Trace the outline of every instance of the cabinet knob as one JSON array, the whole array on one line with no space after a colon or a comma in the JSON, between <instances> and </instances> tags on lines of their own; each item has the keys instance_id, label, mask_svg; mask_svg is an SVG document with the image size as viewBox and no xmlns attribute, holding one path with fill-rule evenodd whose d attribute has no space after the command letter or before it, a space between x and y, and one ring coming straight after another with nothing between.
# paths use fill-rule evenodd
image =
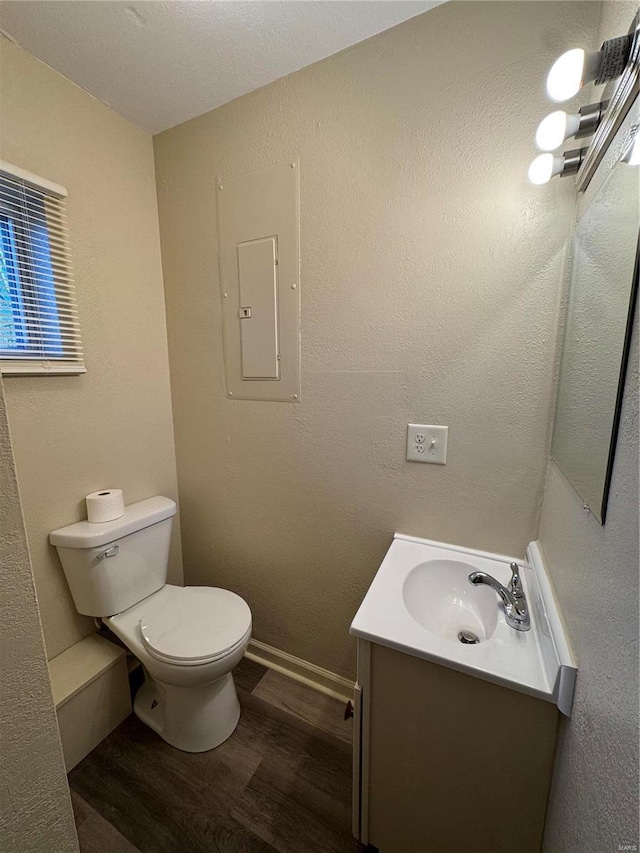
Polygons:
<instances>
[{"instance_id":1,"label":"cabinet knob","mask_svg":"<svg viewBox=\"0 0 640 853\"><path fill-rule=\"evenodd\" d=\"M346 721L354 716L354 708L351 700L348 700L345 707L344 716L344 720Z\"/></svg>"}]
</instances>

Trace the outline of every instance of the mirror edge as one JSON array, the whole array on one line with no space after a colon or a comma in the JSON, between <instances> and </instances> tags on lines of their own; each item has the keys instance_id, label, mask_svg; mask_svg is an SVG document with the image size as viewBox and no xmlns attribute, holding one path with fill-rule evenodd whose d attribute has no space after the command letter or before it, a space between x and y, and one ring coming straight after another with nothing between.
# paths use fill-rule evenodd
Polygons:
<instances>
[{"instance_id":1,"label":"mirror edge","mask_svg":"<svg viewBox=\"0 0 640 853\"><path fill-rule=\"evenodd\" d=\"M639 232L629 303L629 308L627 316L624 341L614 411L614 417L611 434L600 513L600 525L605 525L608 500L612 478L625 387L625 383L630 353L639 287L640 267L640 234Z\"/></svg>"}]
</instances>

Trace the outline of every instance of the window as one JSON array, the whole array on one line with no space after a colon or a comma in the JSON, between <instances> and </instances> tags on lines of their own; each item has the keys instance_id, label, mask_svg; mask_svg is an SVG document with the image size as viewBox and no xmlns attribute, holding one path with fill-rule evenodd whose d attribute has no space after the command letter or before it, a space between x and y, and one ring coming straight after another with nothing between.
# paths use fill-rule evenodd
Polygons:
<instances>
[{"instance_id":1,"label":"window","mask_svg":"<svg viewBox=\"0 0 640 853\"><path fill-rule=\"evenodd\" d=\"M64 188L0 161L0 370L3 374L84 373L84 368L67 235Z\"/></svg>"}]
</instances>

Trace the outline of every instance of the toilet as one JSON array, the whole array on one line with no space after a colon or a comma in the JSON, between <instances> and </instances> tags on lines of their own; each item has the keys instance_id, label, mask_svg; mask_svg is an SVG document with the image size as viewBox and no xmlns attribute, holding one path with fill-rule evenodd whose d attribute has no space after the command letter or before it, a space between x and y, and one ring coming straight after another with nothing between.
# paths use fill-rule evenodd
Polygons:
<instances>
[{"instance_id":1,"label":"toilet","mask_svg":"<svg viewBox=\"0 0 640 853\"><path fill-rule=\"evenodd\" d=\"M100 618L142 663L146 680L135 696L134 713L169 744L186 752L201 752L217 747L235 731L241 712L231 671L244 655L251 636L251 612L245 601L233 592L215 587L180 587L166 583L172 520L177 508L173 500L157 496L126 506L123 517L104 523L79 522L51 532L50 543L56 546L78 613Z\"/></svg>"}]
</instances>

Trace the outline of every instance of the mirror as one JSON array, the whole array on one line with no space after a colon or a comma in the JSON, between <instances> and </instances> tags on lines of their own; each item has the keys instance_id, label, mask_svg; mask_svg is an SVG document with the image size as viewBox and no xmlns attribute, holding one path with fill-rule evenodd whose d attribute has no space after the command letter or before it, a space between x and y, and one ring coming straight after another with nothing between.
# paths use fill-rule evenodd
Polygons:
<instances>
[{"instance_id":1,"label":"mirror","mask_svg":"<svg viewBox=\"0 0 640 853\"><path fill-rule=\"evenodd\" d=\"M573 238L568 300L559 378L551 454L552 458L598 520L604 525L609 486L611 478L626 366L638 284L638 248L640 221L640 167L620 159L611 170L576 225Z\"/></svg>"}]
</instances>

